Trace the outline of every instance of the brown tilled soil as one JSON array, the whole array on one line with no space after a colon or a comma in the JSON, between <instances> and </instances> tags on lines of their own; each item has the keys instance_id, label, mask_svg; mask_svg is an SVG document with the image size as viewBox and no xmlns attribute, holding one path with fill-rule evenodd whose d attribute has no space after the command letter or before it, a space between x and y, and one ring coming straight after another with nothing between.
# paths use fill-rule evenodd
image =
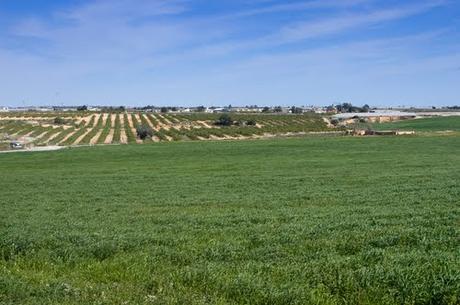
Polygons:
<instances>
[{"instance_id":1,"label":"brown tilled soil","mask_svg":"<svg viewBox=\"0 0 460 305\"><path fill-rule=\"evenodd\" d=\"M62 139L58 144L59 145L63 144L65 141L75 133L79 130L73 130L75 131L71 132Z\"/></svg>"},{"instance_id":2,"label":"brown tilled soil","mask_svg":"<svg viewBox=\"0 0 460 305\"><path fill-rule=\"evenodd\" d=\"M37 140L41 139L44 135L48 133L48 131L46 131L40 134L35 137L35 140Z\"/></svg>"},{"instance_id":3,"label":"brown tilled soil","mask_svg":"<svg viewBox=\"0 0 460 305\"><path fill-rule=\"evenodd\" d=\"M103 130L104 129L99 129L99 130L94 137L90 140L90 144L92 145L97 144L99 137L100 137Z\"/></svg>"},{"instance_id":4,"label":"brown tilled soil","mask_svg":"<svg viewBox=\"0 0 460 305\"><path fill-rule=\"evenodd\" d=\"M114 130L112 127L109 132L109 133L104 141L104 144L111 144L113 139L114 131Z\"/></svg>"},{"instance_id":5,"label":"brown tilled soil","mask_svg":"<svg viewBox=\"0 0 460 305\"><path fill-rule=\"evenodd\" d=\"M103 115L102 120L103 120L102 125L104 127L106 125L108 118L109 120L110 114L101 114Z\"/></svg>"},{"instance_id":6,"label":"brown tilled soil","mask_svg":"<svg viewBox=\"0 0 460 305\"><path fill-rule=\"evenodd\" d=\"M172 119L173 123L180 123L181 121L175 117L173 116L169 117L171 118L170 122Z\"/></svg>"},{"instance_id":7,"label":"brown tilled soil","mask_svg":"<svg viewBox=\"0 0 460 305\"><path fill-rule=\"evenodd\" d=\"M127 138L126 133L124 129L122 129L120 133L120 143L123 144L127 144L128 140L127 142Z\"/></svg>"},{"instance_id":8,"label":"brown tilled soil","mask_svg":"<svg viewBox=\"0 0 460 305\"><path fill-rule=\"evenodd\" d=\"M41 117L0 117L0 122L1 120L22 121L37 121L50 120L53 118Z\"/></svg>"},{"instance_id":9,"label":"brown tilled soil","mask_svg":"<svg viewBox=\"0 0 460 305\"><path fill-rule=\"evenodd\" d=\"M154 116L154 117L158 122L157 129L156 129L157 131L163 128L164 129L168 131L170 128L170 126L161 122L159 119L160 115L156 114L152 116Z\"/></svg>"},{"instance_id":10,"label":"brown tilled soil","mask_svg":"<svg viewBox=\"0 0 460 305\"><path fill-rule=\"evenodd\" d=\"M157 131L158 129L154 126L153 126L152 122L147 118L149 117L145 117L146 120L150 128L153 128L151 129ZM141 115L146 116L145 114L141 114Z\"/></svg>"},{"instance_id":11,"label":"brown tilled soil","mask_svg":"<svg viewBox=\"0 0 460 305\"><path fill-rule=\"evenodd\" d=\"M74 141L75 142L70 145L78 145L86 135L90 132L91 132L92 128L88 128L83 134Z\"/></svg>"},{"instance_id":12,"label":"brown tilled soil","mask_svg":"<svg viewBox=\"0 0 460 305\"><path fill-rule=\"evenodd\" d=\"M52 140L58 136L61 132L58 132L53 134L45 141L48 142Z\"/></svg>"},{"instance_id":13,"label":"brown tilled soil","mask_svg":"<svg viewBox=\"0 0 460 305\"><path fill-rule=\"evenodd\" d=\"M138 134L137 133L136 128L135 128L132 120L132 116L129 114L127 115L128 121L128 123L131 130L134 135ZM137 138L136 142L139 143ZM140 140L140 143L142 143L142 140Z\"/></svg>"},{"instance_id":14,"label":"brown tilled soil","mask_svg":"<svg viewBox=\"0 0 460 305\"><path fill-rule=\"evenodd\" d=\"M111 114L110 117L111 124L111 128L112 128L114 127L117 114Z\"/></svg>"},{"instance_id":15,"label":"brown tilled soil","mask_svg":"<svg viewBox=\"0 0 460 305\"><path fill-rule=\"evenodd\" d=\"M76 124L80 124L84 119L86 123L87 124L90 120L92 115L87 115L89 116L79 117L75 120L75 122Z\"/></svg>"},{"instance_id":16,"label":"brown tilled soil","mask_svg":"<svg viewBox=\"0 0 460 305\"><path fill-rule=\"evenodd\" d=\"M203 121L197 121L197 122L206 128L212 128L212 126L210 126L207 122Z\"/></svg>"},{"instance_id":17,"label":"brown tilled soil","mask_svg":"<svg viewBox=\"0 0 460 305\"><path fill-rule=\"evenodd\" d=\"M162 115L158 114L158 117L162 118L166 123L166 125L173 125L173 123Z\"/></svg>"},{"instance_id":18,"label":"brown tilled soil","mask_svg":"<svg viewBox=\"0 0 460 305\"><path fill-rule=\"evenodd\" d=\"M126 133L124 127L124 115L120 114L119 115L121 128L120 133L120 143L123 144L127 144L127 138Z\"/></svg>"},{"instance_id":19,"label":"brown tilled soil","mask_svg":"<svg viewBox=\"0 0 460 305\"><path fill-rule=\"evenodd\" d=\"M324 116L323 120L327 125L328 128L335 128L335 126L331 123L330 119L329 119L325 117Z\"/></svg>"},{"instance_id":20,"label":"brown tilled soil","mask_svg":"<svg viewBox=\"0 0 460 305\"><path fill-rule=\"evenodd\" d=\"M137 120L139 123L140 124L142 124L141 115L142 114L136 113L135 116Z\"/></svg>"}]
</instances>

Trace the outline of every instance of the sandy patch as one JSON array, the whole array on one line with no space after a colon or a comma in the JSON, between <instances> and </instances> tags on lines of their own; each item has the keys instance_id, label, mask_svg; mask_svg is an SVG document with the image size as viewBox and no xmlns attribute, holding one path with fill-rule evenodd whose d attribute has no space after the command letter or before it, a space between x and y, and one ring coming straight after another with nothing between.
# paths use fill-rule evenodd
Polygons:
<instances>
[{"instance_id":1,"label":"sandy patch","mask_svg":"<svg viewBox=\"0 0 460 305\"><path fill-rule=\"evenodd\" d=\"M143 140L137 138L137 131L134 125L134 123L132 119L132 115L129 114L127 115L128 119L128 123L131 130L133 134L136 138L136 143L138 144L142 144L143 142ZM134 115L139 122L140 124L140 118L134 114Z\"/></svg>"},{"instance_id":2,"label":"sandy patch","mask_svg":"<svg viewBox=\"0 0 460 305\"><path fill-rule=\"evenodd\" d=\"M47 142L51 141L55 138L60 134L61 134L62 130L61 132L58 132L51 135L46 141Z\"/></svg>"},{"instance_id":3,"label":"sandy patch","mask_svg":"<svg viewBox=\"0 0 460 305\"><path fill-rule=\"evenodd\" d=\"M84 119L86 123L85 124L85 125L88 124L89 120L90 121L92 115L88 115L88 116L79 117L75 120L76 124L80 124Z\"/></svg>"},{"instance_id":4,"label":"sandy patch","mask_svg":"<svg viewBox=\"0 0 460 305\"><path fill-rule=\"evenodd\" d=\"M325 117L323 117L323 121L326 123L328 128L334 128L335 126L331 123L330 119L329 119Z\"/></svg>"},{"instance_id":5,"label":"sandy patch","mask_svg":"<svg viewBox=\"0 0 460 305\"><path fill-rule=\"evenodd\" d=\"M158 117L162 118L165 123L165 124L169 125L173 125L173 123L165 117L162 115L157 114L158 116Z\"/></svg>"},{"instance_id":6,"label":"sandy patch","mask_svg":"<svg viewBox=\"0 0 460 305\"><path fill-rule=\"evenodd\" d=\"M71 145L78 145L88 133L90 133L93 128L88 128L85 132L76 139Z\"/></svg>"},{"instance_id":7,"label":"sandy patch","mask_svg":"<svg viewBox=\"0 0 460 305\"><path fill-rule=\"evenodd\" d=\"M155 115L151 115L157 120L158 124L158 128L156 129L157 131L161 129L170 130L170 126L164 123L159 119L160 117L163 118L163 117L157 114Z\"/></svg>"},{"instance_id":8,"label":"sandy patch","mask_svg":"<svg viewBox=\"0 0 460 305\"><path fill-rule=\"evenodd\" d=\"M96 143L98 142L100 135L101 137L101 134L103 130L104 129L99 129L99 130L96 134L90 141L90 145L98 144Z\"/></svg>"},{"instance_id":9,"label":"sandy patch","mask_svg":"<svg viewBox=\"0 0 460 305\"><path fill-rule=\"evenodd\" d=\"M207 123L208 122L202 121L197 121L197 122L206 128L214 128Z\"/></svg>"},{"instance_id":10,"label":"sandy patch","mask_svg":"<svg viewBox=\"0 0 460 305\"><path fill-rule=\"evenodd\" d=\"M144 117L147 122L148 126L153 130L156 130L152 123L149 119L145 114L139 114Z\"/></svg>"},{"instance_id":11,"label":"sandy patch","mask_svg":"<svg viewBox=\"0 0 460 305\"><path fill-rule=\"evenodd\" d=\"M138 123L142 125L142 121L143 122L141 118L141 115L143 114L136 113L135 115L134 113L136 120L137 118Z\"/></svg>"},{"instance_id":12,"label":"sandy patch","mask_svg":"<svg viewBox=\"0 0 460 305\"><path fill-rule=\"evenodd\" d=\"M34 134L34 130L31 131L24 135L24 137L30 137L33 132Z\"/></svg>"},{"instance_id":13,"label":"sandy patch","mask_svg":"<svg viewBox=\"0 0 460 305\"><path fill-rule=\"evenodd\" d=\"M103 114L103 121L102 125L105 126L107 124L107 120L110 120L110 114Z\"/></svg>"},{"instance_id":14,"label":"sandy patch","mask_svg":"<svg viewBox=\"0 0 460 305\"><path fill-rule=\"evenodd\" d=\"M44 132L40 134L35 137L35 140L39 140L40 139L50 131L44 131Z\"/></svg>"},{"instance_id":15,"label":"sandy patch","mask_svg":"<svg viewBox=\"0 0 460 305\"><path fill-rule=\"evenodd\" d=\"M169 117L171 122L176 123L180 123L181 121L174 116L172 115L170 116Z\"/></svg>"},{"instance_id":16,"label":"sandy patch","mask_svg":"<svg viewBox=\"0 0 460 305\"><path fill-rule=\"evenodd\" d=\"M78 131L78 129L74 130L73 132L71 132L64 137L58 144L59 145L63 144L66 140Z\"/></svg>"},{"instance_id":17,"label":"sandy patch","mask_svg":"<svg viewBox=\"0 0 460 305\"><path fill-rule=\"evenodd\" d=\"M109 124L111 129L112 127L113 129L114 125L116 116L115 114L108 114L107 120L109 121L105 123L108 124Z\"/></svg>"},{"instance_id":18,"label":"sandy patch","mask_svg":"<svg viewBox=\"0 0 460 305\"><path fill-rule=\"evenodd\" d=\"M113 139L114 131L115 131L112 127L109 132L109 133L104 141L104 144L111 144Z\"/></svg>"},{"instance_id":19,"label":"sandy patch","mask_svg":"<svg viewBox=\"0 0 460 305\"><path fill-rule=\"evenodd\" d=\"M126 133L124 129L121 129L120 136L120 143L122 144L126 144L128 143Z\"/></svg>"},{"instance_id":20,"label":"sandy patch","mask_svg":"<svg viewBox=\"0 0 460 305\"><path fill-rule=\"evenodd\" d=\"M131 114L129 114L127 115L128 123L129 127L134 135L136 135L136 133L137 133L133 123Z\"/></svg>"}]
</instances>

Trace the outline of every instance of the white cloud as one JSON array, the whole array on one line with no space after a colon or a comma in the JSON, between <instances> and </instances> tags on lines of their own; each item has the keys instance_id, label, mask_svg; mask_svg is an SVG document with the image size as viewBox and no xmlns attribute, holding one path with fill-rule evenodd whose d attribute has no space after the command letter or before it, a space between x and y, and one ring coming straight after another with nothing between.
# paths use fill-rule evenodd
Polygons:
<instances>
[{"instance_id":1,"label":"white cloud","mask_svg":"<svg viewBox=\"0 0 460 305\"><path fill-rule=\"evenodd\" d=\"M320 103L332 98L353 97L352 91L359 92L359 84L384 77L403 77L398 68L404 67L404 76L431 72L436 74L446 70L450 64L458 68L458 46L447 52L430 56L420 56L423 44L444 33L432 33L394 39L385 39L376 41L336 43L333 39L326 47L302 49L302 42L352 31L363 31L369 27L418 15L437 7L444 2L434 1L383 9L367 7L371 0L315 1L268 5L264 9L244 11L231 22L224 21L213 15L204 16L200 20L181 15L191 9L189 1L143 0L134 2L126 0L116 1L101 0L56 13L53 20L34 18L18 22L11 33L20 39L32 37L43 42L30 48L30 52L0 49L0 80L8 89L0 92L0 100L25 98L41 102L51 100L57 90L67 103L110 101L114 103L150 103L160 99L163 103L237 103L258 103L258 97L269 103L277 103L284 98L297 102L302 101L302 97L315 99ZM265 33L257 32L252 39L240 32L243 27L231 25L241 17L270 13L311 8L315 6L346 9L333 10L335 15L320 15L313 20L294 21L281 27L268 23ZM296 53L289 49L289 44L298 44Z\"/></svg>"}]
</instances>

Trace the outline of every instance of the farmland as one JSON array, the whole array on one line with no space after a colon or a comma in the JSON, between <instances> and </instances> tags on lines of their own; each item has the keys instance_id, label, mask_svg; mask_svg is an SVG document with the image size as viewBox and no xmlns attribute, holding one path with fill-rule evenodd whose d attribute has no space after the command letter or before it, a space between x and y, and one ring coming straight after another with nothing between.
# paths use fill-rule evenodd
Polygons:
<instances>
[{"instance_id":1,"label":"farmland","mask_svg":"<svg viewBox=\"0 0 460 305\"><path fill-rule=\"evenodd\" d=\"M57 145L68 146L106 144L138 144L169 141L206 140L222 140L255 138L326 131L330 130L322 117L314 114L290 115L233 114L232 118L236 123L232 126L218 126L214 124L220 115L200 113L190 114L165 114L140 112L112 113L73 112L53 113L23 112L25 113L6 113L0 114L0 134L4 133L14 138L24 138L36 145ZM154 133L143 141L137 137L136 129L138 125L148 126ZM253 121L252 125L246 124Z\"/></svg>"},{"instance_id":2,"label":"farmland","mask_svg":"<svg viewBox=\"0 0 460 305\"><path fill-rule=\"evenodd\" d=\"M424 132L451 131L460 131L460 116L449 116L447 117L440 117L424 118L412 120L407 120L385 123L375 124L374 123L372 127L378 130L389 130L393 129L408 130L413 130L419 132Z\"/></svg>"},{"instance_id":3,"label":"farmland","mask_svg":"<svg viewBox=\"0 0 460 305\"><path fill-rule=\"evenodd\" d=\"M313 137L257 141L206 141L72 148L54 152L0 155L0 304L440 304L459 304L460 276L459 234L460 208L460 136L426 136L422 137ZM87 119L83 131L75 134L81 127L62 128L60 141L94 141L95 137L107 134L107 120ZM163 127L180 117L147 117L151 123ZM118 126L131 126L134 117L115 116ZM129 127L113 133L113 138L128 138ZM89 121L103 131L99 133L90 132ZM48 126L42 126L41 133L52 133Z\"/></svg>"}]
</instances>

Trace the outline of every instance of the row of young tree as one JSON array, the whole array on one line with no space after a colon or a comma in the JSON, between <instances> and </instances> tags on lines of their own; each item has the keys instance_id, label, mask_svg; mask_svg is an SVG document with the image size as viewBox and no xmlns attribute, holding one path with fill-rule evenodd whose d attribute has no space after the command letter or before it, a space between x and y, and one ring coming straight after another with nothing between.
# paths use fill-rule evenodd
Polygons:
<instances>
[{"instance_id":1,"label":"row of young tree","mask_svg":"<svg viewBox=\"0 0 460 305\"><path fill-rule=\"evenodd\" d=\"M234 120L230 115L225 113L220 116L214 123L214 125L219 126L227 127L232 126L256 126L257 122L253 119L245 120ZM151 138L154 134L154 132L151 127L147 124L136 124L136 130L137 136L142 140L146 140L144 139Z\"/></svg>"}]
</instances>

